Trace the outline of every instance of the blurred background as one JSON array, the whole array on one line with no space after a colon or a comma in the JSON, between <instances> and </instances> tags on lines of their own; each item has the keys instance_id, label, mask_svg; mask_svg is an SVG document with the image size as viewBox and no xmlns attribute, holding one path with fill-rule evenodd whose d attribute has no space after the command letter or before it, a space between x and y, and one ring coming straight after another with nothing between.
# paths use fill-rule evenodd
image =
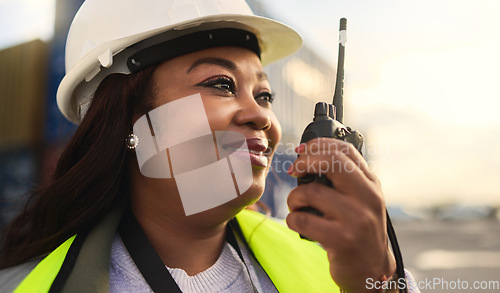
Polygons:
<instances>
[{"instance_id":1,"label":"blurred background","mask_svg":"<svg viewBox=\"0 0 500 293\"><path fill-rule=\"evenodd\" d=\"M407 266L419 281L440 278L450 281L500 281L500 192L496 185L500 176L500 96L498 86L500 82L500 2L493 0L430 0L408 1L386 0L319 1L279 0L268 1L248 0L255 13L279 20L295 28L304 37L304 47L296 54L266 68L276 95L274 110L282 125L284 137L272 167L263 199L271 208L275 217L286 217L285 197L296 184L285 172L293 158L293 148L297 146L303 129L312 120L314 104L318 101L330 101L334 90L338 47L338 28L340 18L347 17L347 32L344 97L344 123L362 132L366 141L364 155L382 182L389 211L395 223ZM5 225L18 211L30 190L48 181L59 153L75 127L61 116L55 102L55 91L64 74L64 48L66 34L71 20L83 0L0 0L0 225ZM456 292L441 288L424 292ZM468 292L500 292L496 290L468 290Z\"/></svg>"}]
</instances>

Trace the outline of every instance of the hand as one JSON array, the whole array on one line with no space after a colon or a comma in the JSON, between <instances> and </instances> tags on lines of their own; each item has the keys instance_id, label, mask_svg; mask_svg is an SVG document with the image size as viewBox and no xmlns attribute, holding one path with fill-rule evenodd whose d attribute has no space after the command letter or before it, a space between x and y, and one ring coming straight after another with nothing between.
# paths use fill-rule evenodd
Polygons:
<instances>
[{"instance_id":1,"label":"hand","mask_svg":"<svg viewBox=\"0 0 500 293\"><path fill-rule=\"evenodd\" d=\"M288 204L291 211L286 220L288 225L291 229L316 241L326 250L330 264L330 274L341 289L347 292L367 292L366 285L366 278L372 278L378 281L383 275L391 277L396 271L395 259L388 246L386 226L386 213L380 182L359 153L350 143L330 138L316 138L298 147L297 151L300 155L289 170L289 174L295 177L299 177L309 174L323 174L333 182L334 189L328 187L315 182L301 185L292 190L288 198ZM324 213L322 217L299 211L300 208L310 206Z\"/></svg>"}]
</instances>

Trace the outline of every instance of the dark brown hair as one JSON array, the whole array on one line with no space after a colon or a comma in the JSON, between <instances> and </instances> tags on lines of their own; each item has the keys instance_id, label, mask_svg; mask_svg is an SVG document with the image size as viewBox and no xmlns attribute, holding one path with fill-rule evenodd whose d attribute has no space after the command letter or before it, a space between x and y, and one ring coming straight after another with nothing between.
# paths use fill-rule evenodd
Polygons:
<instances>
[{"instance_id":1,"label":"dark brown hair","mask_svg":"<svg viewBox=\"0 0 500 293\"><path fill-rule=\"evenodd\" d=\"M153 92L152 77L156 67L152 66L132 75L113 74L106 77L101 83L96 91L91 104L85 117L60 157L51 183L46 187L33 191L23 211L7 226L0 256L0 269L15 265L50 252L71 236L91 228L111 209L128 200L128 187L127 150L125 146L125 139L131 131L132 118L135 110L147 108L145 99Z\"/></svg>"}]
</instances>

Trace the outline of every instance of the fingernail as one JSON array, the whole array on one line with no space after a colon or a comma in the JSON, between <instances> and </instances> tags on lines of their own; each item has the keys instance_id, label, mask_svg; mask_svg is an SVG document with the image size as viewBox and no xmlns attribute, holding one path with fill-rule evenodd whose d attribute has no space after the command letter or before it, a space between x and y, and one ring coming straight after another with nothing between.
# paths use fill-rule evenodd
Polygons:
<instances>
[{"instance_id":1,"label":"fingernail","mask_svg":"<svg viewBox=\"0 0 500 293\"><path fill-rule=\"evenodd\" d=\"M295 148L295 152L300 154L301 153L303 152L305 148L305 144L301 144Z\"/></svg>"},{"instance_id":2,"label":"fingernail","mask_svg":"<svg viewBox=\"0 0 500 293\"><path fill-rule=\"evenodd\" d=\"M291 174L293 169L293 165L290 165L290 166L287 171L287 174L291 175L289 174Z\"/></svg>"}]
</instances>

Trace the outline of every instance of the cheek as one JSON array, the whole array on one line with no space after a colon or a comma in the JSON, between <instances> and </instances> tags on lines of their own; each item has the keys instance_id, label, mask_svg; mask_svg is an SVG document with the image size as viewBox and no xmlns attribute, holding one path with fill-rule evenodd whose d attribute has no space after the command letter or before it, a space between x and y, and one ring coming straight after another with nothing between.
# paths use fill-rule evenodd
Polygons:
<instances>
[{"instance_id":1,"label":"cheek","mask_svg":"<svg viewBox=\"0 0 500 293\"><path fill-rule=\"evenodd\" d=\"M212 101L208 101L204 100L204 105L208 120L212 131L216 131L217 130L221 131L223 130L227 130L230 124L231 124L232 118L234 114L234 110L230 107L221 103L214 102Z\"/></svg>"},{"instance_id":2,"label":"cheek","mask_svg":"<svg viewBox=\"0 0 500 293\"><path fill-rule=\"evenodd\" d=\"M271 141L272 144L276 147L280 141L282 132L281 125L279 122L279 121L273 112L271 112L271 117L270 115L272 128L268 131L268 137Z\"/></svg>"}]
</instances>

